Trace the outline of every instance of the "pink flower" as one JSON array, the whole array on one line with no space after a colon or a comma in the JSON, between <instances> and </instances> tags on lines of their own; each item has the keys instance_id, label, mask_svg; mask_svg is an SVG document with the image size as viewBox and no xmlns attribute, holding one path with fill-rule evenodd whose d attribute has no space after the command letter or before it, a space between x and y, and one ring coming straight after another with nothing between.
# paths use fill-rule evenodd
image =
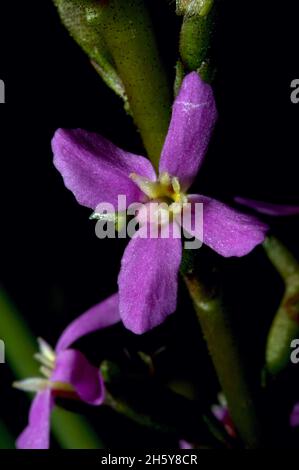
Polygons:
<instances>
[{"instance_id":1,"label":"pink flower","mask_svg":"<svg viewBox=\"0 0 299 470\"><path fill-rule=\"evenodd\" d=\"M70 348L71 344L83 336L94 331L111 326L120 320L118 306L118 295L116 294L90 309L75 320L64 330L54 350L44 341L39 339L40 352L36 355L36 359L42 364L41 368L44 378L30 378L14 384L15 387L26 391L33 391L37 393L31 405L28 424L17 440L17 449L49 449L50 429L50 419L56 396L61 396L79 399L88 404L96 406L103 404L105 394L103 380L98 368L90 364L83 354L77 350Z\"/></svg>"},{"instance_id":2,"label":"pink flower","mask_svg":"<svg viewBox=\"0 0 299 470\"><path fill-rule=\"evenodd\" d=\"M160 159L158 177L149 160L141 156L132 154L120 149L99 135L81 130L57 130L53 140L54 164L63 176L65 186L72 191L79 203L95 210L99 203L109 203L117 207L118 195L125 195L128 206L132 203L146 203L148 208L156 201L166 200L171 237L163 238L163 227L158 238L145 237L146 226L142 225L128 245L123 256L118 280L120 304L120 315L126 327L136 333L141 334L162 323L168 315L175 311L177 299L178 275L182 254L181 240L174 235L178 233L176 218L184 209L187 203L192 205L191 215L194 219L196 203L203 203L203 224L194 235L219 254L226 257L245 255L264 240L267 226L251 216L245 215L209 197L187 193L203 161L217 116L216 106L211 86L203 82L197 73L193 72L186 76L173 106L172 117Z\"/></svg>"}]
</instances>

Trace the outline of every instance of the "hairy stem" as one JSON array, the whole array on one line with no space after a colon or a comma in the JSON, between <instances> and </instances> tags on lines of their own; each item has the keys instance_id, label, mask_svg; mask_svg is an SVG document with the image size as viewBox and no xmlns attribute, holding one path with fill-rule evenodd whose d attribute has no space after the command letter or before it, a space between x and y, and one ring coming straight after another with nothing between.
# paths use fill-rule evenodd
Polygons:
<instances>
[{"instance_id":1,"label":"hairy stem","mask_svg":"<svg viewBox=\"0 0 299 470\"><path fill-rule=\"evenodd\" d=\"M146 150L153 163L157 167L161 151L169 123L171 106L171 96L165 72L160 59L151 21L143 1L139 0L110 0L103 14L103 34L108 48L113 58L116 68L124 86L133 118L140 132Z\"/></svg>"},{"instance_id":2,"label":"hairy stem","mask_svg":"<svg viewBox=\"0 0 299 470\"><path fill-rule=\"evenodd\" d=\"M181 60L187 71L196 70L204 80L208 82L212 80L213 70L210 64L210 52L214 21L214 14L213 1L207 2L198 2L198 5L194 4L191 9L190 5L186 6L180 34L180 40L179 47Z\"/></svg>"},{"instance_id":3,"label":"hairy stem","mask_svg":"<svg viewBox=\"0 0 299 470\"><path fill-rule=\"evenodd\" d=\"M128 111L128 104L124 86L115 69L115 64L106 44L102 32L102 16L105 6L102 2L95 0L53 0L61 20L64 25L72 37L80 46L88 56L92 64L103 80L112 90L124 100L125 108Z\"/></svg>"},{"instance_id":4,"label":"hairy stem","mask_svg":"<svg viewBox=\"0 0 299 470\"><path fill-rule=\"evenodd\" d=\"M222 301L219 293L212 289L207 288L194 274L189 272L183 276L188 289L203 333L221 386L227 400L229 410L237 430L246 447L249 448L256 448L260 446L261 433L251 393L248 384L240 354L233 335L229 321L222 305Z\"/></svg>"},{"instance_id":5,"label":"hairy stem","mask_svg":"<svg viewBox=\"0 0 299 470\"><path fill-rule=\"evenodd\" d=\"M278 310L273 320L268 336L266 348L266 366L268 371L274 375L282 371L290 363L291 341L299 335L299 263L285 246L279 240L274 237L268 237L264 243L264 248L270 260L283 279L285 286L285 292Z\"/></svg>"}]
</instances>

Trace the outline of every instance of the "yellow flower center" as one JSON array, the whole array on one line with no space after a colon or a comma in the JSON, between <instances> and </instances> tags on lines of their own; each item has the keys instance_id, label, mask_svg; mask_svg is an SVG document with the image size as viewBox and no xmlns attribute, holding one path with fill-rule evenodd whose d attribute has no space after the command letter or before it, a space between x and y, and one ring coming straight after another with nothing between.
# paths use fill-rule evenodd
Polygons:
<instances>
[{"instance_id":1,"label":"yellow flower center","mask_svg":"<svg viewBox=\"0 0 299 470\"><path fill-rule=\"evenodd\" d=\"M130 177L146 196L152 201L164 203L168 204L168 210L173 216L180 214L184 205L188 200L186 194L181 189L180 183L177 177L172 177L166 172L160 174L158 179L156 181L152 181L135 173L131 173Z\"/></svg>"}]
</instances>

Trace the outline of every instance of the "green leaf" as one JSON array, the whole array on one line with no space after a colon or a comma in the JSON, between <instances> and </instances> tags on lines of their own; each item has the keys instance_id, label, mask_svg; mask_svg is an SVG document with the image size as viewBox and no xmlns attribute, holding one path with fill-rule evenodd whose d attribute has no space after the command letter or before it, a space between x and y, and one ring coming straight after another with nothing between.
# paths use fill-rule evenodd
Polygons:
<instances>
[{"instance_id":1,"label":"green leaf","mask_svg":"<svg viewBox=\"0 0 299 470\"><path fill-rule=\"evenodd\" d=\"M129 107L127 97L124 86L120 77L117 72L111 55L106 44L102 33L103 29L102 25L103 13L105 9L105 4L99 1L91 0L53 0L56 6L61 19L63 23L73 38L81 47L89 57L93 66L106 84L119 96L124 100L126 111Z\"/></svg>"}]
</instances>

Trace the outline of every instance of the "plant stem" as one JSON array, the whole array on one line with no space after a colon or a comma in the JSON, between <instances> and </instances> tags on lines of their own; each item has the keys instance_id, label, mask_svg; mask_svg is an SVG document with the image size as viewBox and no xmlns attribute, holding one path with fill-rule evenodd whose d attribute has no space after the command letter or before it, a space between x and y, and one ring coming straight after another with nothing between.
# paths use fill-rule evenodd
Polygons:
<instances>
[{"instance_id":1,"label":"plant stem","mask_svg":"<svg viewBox=\"0 0 299 470\"><path fill-rule=\"evenodd\" d=\"M169 124L171 105L170 91L165 72L161 63L151 21L143 1L139 0L110 0L103 14L103 34L125 89L129 104L135 123L139 130L148 154L153 163L157 167L161 151Z\"/></svg>"},{"instance_id":2,"label":"plant stem","mask_svg":"<svg viewBox=\"0 0 299 470\"><path fill-rule=\"evenodd\" d=\"M294 275L299 276L299 263L292 254L285 246L282 242L272 235L271 237L267 237L263 244L263 246L269 259L275 268L279 273L283 279L286 284L291 280Z\"/></svg>"},{"instance_id":3,"label":"plant stem","mask_svg":"<svg viewBox=\"0 0 299 470\"><path fill-rule=\"evenodd\" d=\"M281 303L272 323L268 336L266 348L266 365L267 369L271 374L275 375L283 370L290 363L290 346L293 339L299 336L299 263L285 246L279 240L274 237L268 237L264 243L264 248L271 262L281 276L285 284L285 292Z\"/></svg>"},{"instance_id":4,"label":"plant stem","mask_svg":"<svg viewBox=\"0 0 299 470\"><path fill-rule=\"evenodd\" d=\"M62 22L73 38L80 46L88 56L92 64L103 80L115 93L123 99L127 112L129 107L127 101L125 90L122 82L115 69L115 65L106 44L102 34L102 14L105 8L103 4L96 0L53 0L59 15Z\"/></svg>"},{"instance_id":5,"label":"plant stem","mask_svg":"<svg viewBox=\"0 0 299 470\"><path fill-rule=\"evenodd\" d=\"M183 276L188 289L210 353L220 383L228 403L228 407L234 423L238 432L246 447L247 448L256 448L260 446L261 432L251 394L248 386L239 352L226 314L223 309L222 302L220 294L213 289L207 288L191 271Z\"/></svg>"},{"instance_id":6,"label":"plant stem","mask_svg":"<svg viewBox=\"0 0 299 470\"><path fill-rule=\"evenodd\" d=\"M52 418L53 431L56 438L63 448L68 449L101 449L105 447L94 430L83 416L68 410L56 406L53 411Z\"/></svg>"},{"instance_id":7,"label":"plant stem","mask_svg":"<svg viewBox=\"0 0 299 470\"><path fill-rule=\"evenodd\" d=\"M195 15L206 16L209 12L213 5L214 1L215 0L176 0L176 13L179 15L186 15L191 16Z\"/></svg>"},{"instance_id":8,"label":"plant stem","mask_svg":"<svg viewBox=\"0 0 299 470\"><path fill-rule=\"evenodd\" d=\"M210 15L201 17L196 15L188 18L188 17L183 20L180 37L180 48L181 58L185 66L190 70L198 70L207 57L210 46L211 32L212 21L211 23Z\"/></svg>"},{"instance_id":9,"label":"plant stem","mask_svg":"<svg viewBox=\"0 0 299 470\"><path fill-rule=\"evenodd\" d=\"M202 79L208 82L212 81L213 75L213 70L210 64L210 52L214 21L215 9L213 5L213 1L206 2L206 7L202 6L204 2L199 2L197 6L185 6L186 11L183 20L180 33L180 44L179 42L180 57L187 71L195 70L201 75ZM189 10L192 9L192 15Z\"/></svg>"}]
</instances>

